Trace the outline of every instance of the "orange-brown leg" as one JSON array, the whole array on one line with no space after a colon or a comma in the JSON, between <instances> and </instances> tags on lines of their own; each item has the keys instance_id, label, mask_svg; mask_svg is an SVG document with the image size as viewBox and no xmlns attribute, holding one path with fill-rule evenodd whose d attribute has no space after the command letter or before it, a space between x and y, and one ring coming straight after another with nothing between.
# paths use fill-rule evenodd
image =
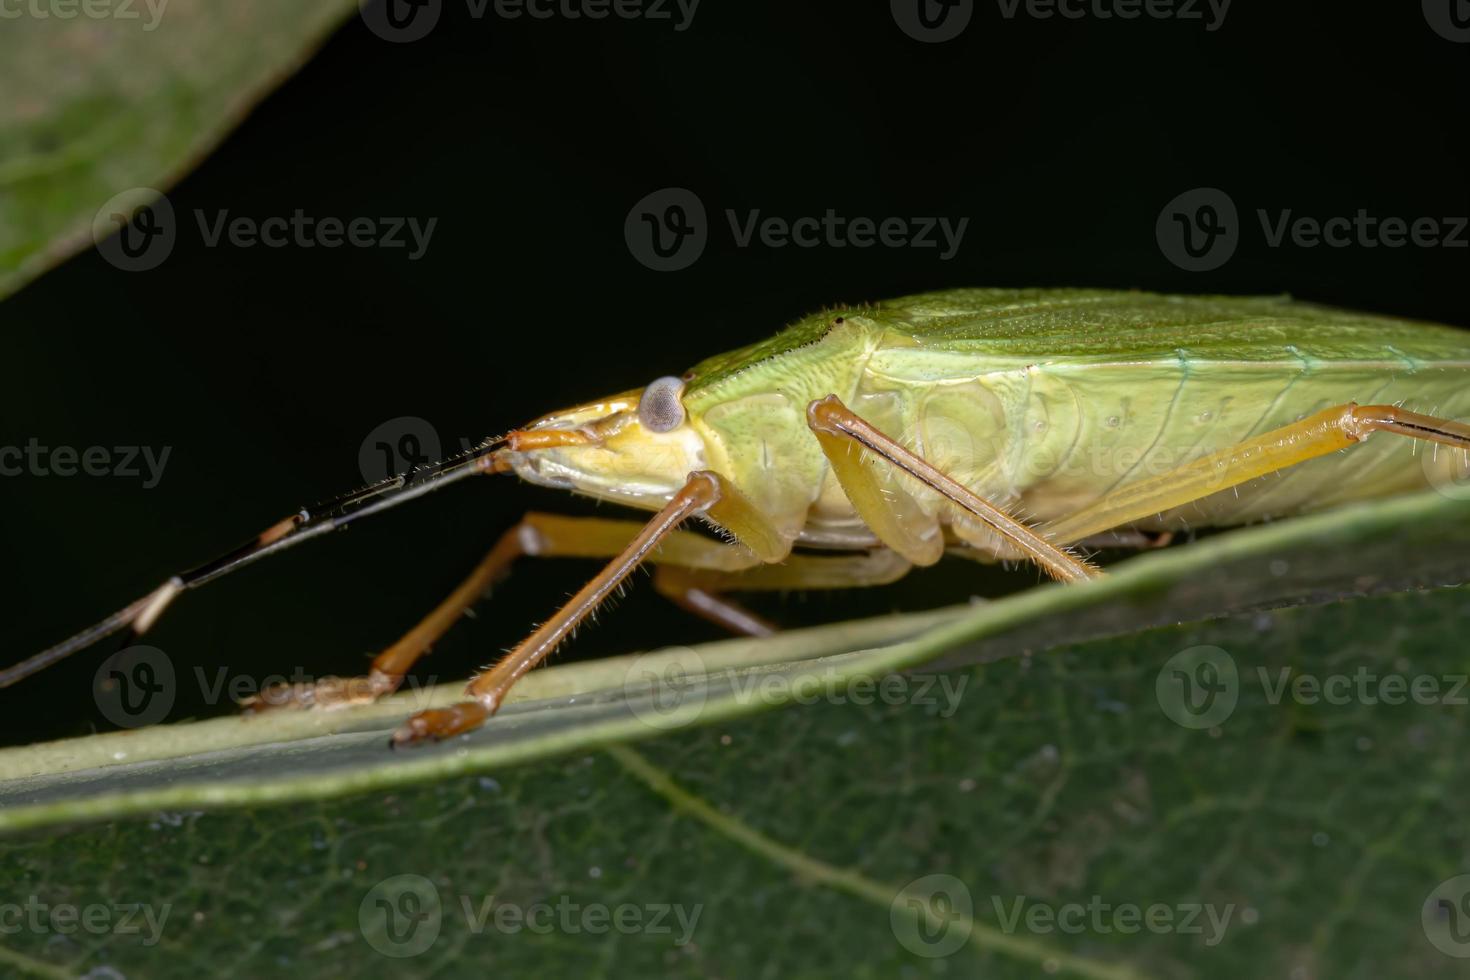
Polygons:
<instances>
[{"instance_id":1,"label":"orange-brown leg","mask_svg":"<svg viewBox=\"0 0 1470 980\"><path fill-rule=\"evenodd\" d=\"M866 552L826 555L796 554L779 564L764 564L741 571L730 571L705 567L660 565L655 575L655 587L677 604L735 632L754 636L767 635L775 631L774 626L725 597L724 592L739 592L857 588L888 584L908 573L912 564L891 549L879 548Z\"/></svg>"},{"instance_id":2,"label":"orange-brown leg","mask_svg":"<svg viewBox=\"0 0 1470 980\"><path fill-rule=\"evenodd\" d=\"M1385 405L1360 406L1347 402L1168 471L1116 489L1093 504L1048 525L1045 530L1057 542L1074 541L1153 516L1291 465L1351 447L1374 433L1382 431L1470 450L1470 426Z\"/></svg>"},{"instance_id":3,"label":"orange-brown leg","mask_svg":"<svg viewBox=\"0 0 1470 980\"><path fill-rule=\"evenodd\" d=\"M778 628L771 622L715 591L710 590L688 570L670 565L658 565L654 575L654 588L679 607L739 635L758 637L772 635Z\"/></svg>"},{"instance_id":4,"label":"orange-brown leg","mask_svg":"<svg viewBox=\"0 0 1470 980\"><path fill-rule=\"evenodd\" d=\"M929 550L929 543L917 541L895 512L876 477L862 459L862 451L870 451L954 503L994 531L999 537L1061 582L1079 582L1102 574L1100 570L1039 532L978 495L849 410L834 394L810 403L807 419L850 502L871 530L890 547L921 562Z\"/></svg>"},{"instance_id":5,"label":"orange-brown leg","mask_svg":"<svg viewBox=\"0 0 1470 980\"><path fill-rule=\"evenodd\" d=\"M1090 535L1079 540L1066 542L1068 549L1086 554L1103 550L1130 550L1141 551L1161 549L1171 544L1175 537L1175 531L1147 532L1134 529L1119 528ZM972 541L964 541L948 548L946 552L984 563L1009 562L1023 562L1029 560L1027 555L999 540L990 546L979 545Z\"/></svg>"},{"instance_id":6,"label":"orange-brown leg","mask_svg":"<svg viewBox=\"0 0 1470 980\"><path fill-rule=\"evenodd\" d=\"M690 518L702 515L732 533L758 561L777 562L788 556L792 542L782 537L741 493L715 473L703 471L692 474L689 480L607 566L525 640L490 669L474 677L465 690L470 700L442 709L431 709L414 714L393 736L394 745L441 739L474 729L498 709L507 692L523 675L545 659L554 648L643 562L651 559L665 540Z\"/></svg>"},{"instance_id":7,"label":"orange-brown leg","mask_svg":"<svg viewBox=\"0 0 1470 980\"><path fill-rule=\"evenodd\" d=\"M421 621L374 659L366 677L325 677L313 683L275 685L242 703L248 712L255 713L276 708L332 708L374 701L398 689L410 669L463 615L506 575L518 557L604 558L619 554L642 526L634 522L592 518L577 518L532 512L503 534L468 577ZM710 570L738 570L758 561L746 551L688 532L675 532L663 541L654 560Z\"/></svg>"}]
</instances>

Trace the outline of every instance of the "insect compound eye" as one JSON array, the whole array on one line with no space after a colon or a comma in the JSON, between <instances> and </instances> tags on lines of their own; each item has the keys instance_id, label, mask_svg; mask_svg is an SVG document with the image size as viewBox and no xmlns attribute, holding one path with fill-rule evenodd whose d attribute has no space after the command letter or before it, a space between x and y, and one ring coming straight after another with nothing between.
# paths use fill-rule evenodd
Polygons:
<instances>
[{"instance_id":1,"label":"insect compound eye","mask_svg":"<svg viewBox=\"0 0 1470 980\"><path fill-rule=\"evenodd\" d=\"M638 416L643 427L649 431L661 433L673 430L684 422L686 415L681 398L686 383L679 377L666 376L653 381L645 389L638 406Z\"/></svg>"}]
</instances>

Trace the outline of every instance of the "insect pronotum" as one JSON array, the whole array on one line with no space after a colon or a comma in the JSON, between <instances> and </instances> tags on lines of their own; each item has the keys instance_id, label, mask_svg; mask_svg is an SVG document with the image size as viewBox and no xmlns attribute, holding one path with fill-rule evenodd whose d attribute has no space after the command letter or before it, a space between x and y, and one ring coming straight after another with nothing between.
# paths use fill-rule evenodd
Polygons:
<instances>
[{"instance_id":1,"label":"insect pronotum","mask_svg":"<svg viewBox=\"0 0 1470 980\"><path fill-rule=\"evenodd\" d=\"M143 634L179 594L253 561L470 475L512 472L526 480L656 512L647 523L528 514L499 540L469 577L419 624L376 657L367 676L285 686L263 692L251 708L332 706L376 699L396 690L415 661L521 556L599 557L611 561L521 644L469 682L463 703L411 716L393 735L393 744L445 738L481 726L520 677L543 660L637 565L653 562L656 587L683 607L739 632L761 635L773 627L727 598L727 592L879 585L951 552L978 559L1029 558L1059 581L1079 583L1102 573L1072 546L1121 529L1123 540L1144 545L1150 532L1248 523L1449 482L1463 469L1470 427L1450 419L1470 413L1470 334L1440 325L1355 313L1278 298L1186 297L1121 291L969 289L926 294L811 315L768 340L708 359L681 376L549 414L477 449L284 519L235 551L171 580L102 622L0 674L3 687L113 633ZM726 533L722 541L680 529L698 517ZM1463 452L1415 452L1423 440Z\"/></svg>"}]
</instances>

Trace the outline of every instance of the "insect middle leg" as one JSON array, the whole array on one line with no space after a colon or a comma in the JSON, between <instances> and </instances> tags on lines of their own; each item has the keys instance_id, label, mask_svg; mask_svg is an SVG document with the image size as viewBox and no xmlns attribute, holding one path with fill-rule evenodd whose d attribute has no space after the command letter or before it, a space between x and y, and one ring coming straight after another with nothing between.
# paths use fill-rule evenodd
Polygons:
<instances>
[{"instance_id":1,"label":"insect middle leg","mask_svg":"<svg viewBox=\"0 0 1470 980\"><path fill-rule=\"evenodd\" d=\"M809 404L807 419L849 501L879 539L918 564L929 564L942 554L943 537L920 539L905 523L872 470L861 457L867 450L938 493L985 526L1003 542L1036 563L1060 582L1080 582L1102 574L1095 566L1055 542L1054 538L1028 525L983 498L848 409L834 394Z\"/></svg>"},{"instance_id":2,"label":"insect middle leg","mask_svg":"<svg viewBox=\"0 0 1470 980\"><path fill-rule=\"evenodd\" d=\"M678 605L736 632L754 636L769 635L775 629L762 619L725 599L725 592L777 591L854 588L889 584L911 571L912 564L890 548L880 548L869 552L828 556L793 555L779 565L760 565L740 572L697 567L660 564L654 578L655 587Z\"/></svg>"},{"instance_id":3,"label":"insect middle leg","mask_svg":"<svg viewBox=\"0 0 1470 980\"><path fill-rule=\"evenodd\" d=\"M338 707L374 701L397 690L414 664L476 603L507 574L516 560L523 557L609 558L620 553L643 527L638 522L592 518L579 518L532 512L503 534L466 579L414 627L375 657L367 674L359 677L325 677L313 683L275 685L244 702L245 709L254 713L275 708ZM653 561L716 573L732 573L760 562L750 551L686 531L674 531L661 542ZM660 591L692 611L726 625L742 621L763 626L768 632L774 628L725 598L706 592L688 603L672 578Z\"/></svg>"}]
</instances>

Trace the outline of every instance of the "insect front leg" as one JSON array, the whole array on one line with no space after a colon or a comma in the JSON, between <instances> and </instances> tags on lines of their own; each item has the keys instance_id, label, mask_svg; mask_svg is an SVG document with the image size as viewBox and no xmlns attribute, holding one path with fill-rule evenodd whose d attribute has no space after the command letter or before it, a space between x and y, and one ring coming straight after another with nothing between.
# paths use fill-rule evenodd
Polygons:
<instances>
[{"instance_id":1,"label":"insect front leg","mask_svg":"<svg viewBox=\"0 0 1470 980\"><path fill-rule=\"evenodd\" d=\"M516 560L523 557L608 558L620 554L643 526L637 522L596 518L580 518L532 512L504 533L471 573L419 623L375 657L367 675L358 677L325 677L313 683L274 685L241 703L251 713L280 708L334 708L375 701L397 690L414 664L473 606L507 575ZM760 562L751 552L685 531L674 531L662 541L652 560L718 572L734 572ZM744 611L725 600L726 613L734 619ZM709 617L704 609L693 610ZM710 607L717 600L709 596Z\"/></svg>"},{"instance_id":2,"label":"insect front leg","mask_svg":"<svg viewBox=\"0 0 1470 980\"><path fill-rule=\"evenodd\" d=\"M734 535L756 562L779 562L789 554L792 544L741 492L713 471L694 472L685 485L603 569L550 618L494 666L471 680L465 694L472 699L445 709L432 709L417 713L393 734L393 746L445 738L477 728L500 707L507 692L523 675L538 664L642 563L653 559L661 547L680 526L693 517L702 516Z\"/></svg>"}]
</instances>

